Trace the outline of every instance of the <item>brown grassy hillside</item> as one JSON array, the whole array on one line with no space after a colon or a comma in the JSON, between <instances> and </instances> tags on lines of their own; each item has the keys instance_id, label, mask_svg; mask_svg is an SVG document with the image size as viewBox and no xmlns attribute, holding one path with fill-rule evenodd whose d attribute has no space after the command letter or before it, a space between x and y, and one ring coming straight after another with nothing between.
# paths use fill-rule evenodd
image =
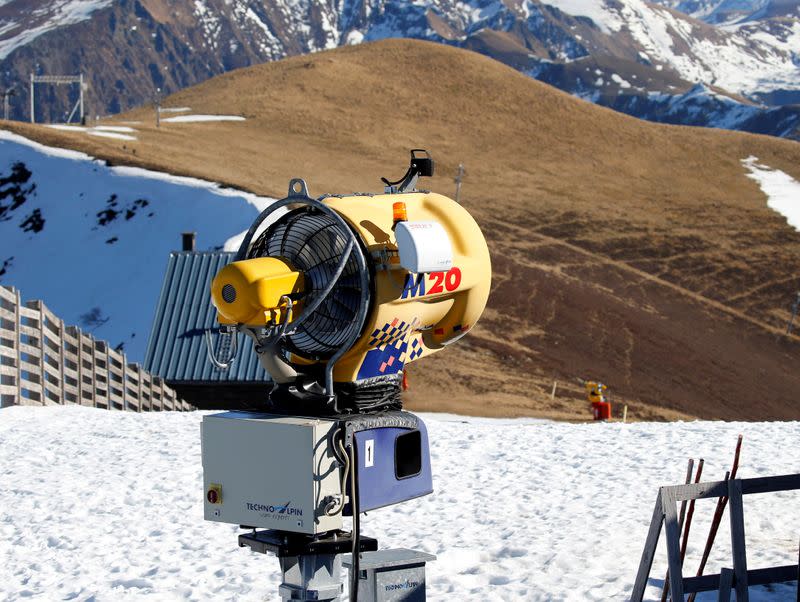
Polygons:
<instances>
[{"instance_id":1,"label":"brown grassy hillside","mask_svg":"<svg viewBox=\"0 0 800 602\"><path fill-rule=\"evenodd\" d=\"M483 321L461 344L410 368L412 407L476 413L573 417L586 415L575 376L603 379L619 399L629 400L633 417L800 418L800 375L796 369L800 339L780 337L799 281L796 272L800 235L765 204L766 199L739 161L751 155L800 179L800 143L731 132L658 125L633 119L576 99L471 52L410 40L392 40L300 57L232 72L169 97L167 106L190 106L194 113L240 114L247 122L154 125L152 108L133 111L110 121L141 121L137 142L120 142L8 122L4 126L42 142L75 148L109 160L205 178L280 197L291 177L305 177L313 194L381 190L379 176L398 177L405 168L408 148L427 147L437 161L437 176L424 186L452 195L455 167L462 161L467 169L461 200L479 220L490 243L494 273L493 292ZM554 378L566 385L552 402L549 393Z\"/></svg>"}]
</instances>

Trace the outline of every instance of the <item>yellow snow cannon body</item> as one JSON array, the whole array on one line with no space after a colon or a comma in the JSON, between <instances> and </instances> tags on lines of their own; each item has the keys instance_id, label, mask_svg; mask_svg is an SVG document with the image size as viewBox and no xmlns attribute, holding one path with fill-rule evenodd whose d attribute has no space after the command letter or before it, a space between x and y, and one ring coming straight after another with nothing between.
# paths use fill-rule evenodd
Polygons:
<instances>
[{"instance_id":1,"label":"yellow snow cannon body","mask_svg":"<svg viewBox=\"0 0 800 602\"><path fill-rule=\"evenodd\" d=\"M386 184L386 193L310 198L303 180L292 180L287 197L265 209L248 232L234 262L222 269L212 283L211 294L224 333L244 332L253 339L262 364L275 382L270 398L273 405L305 403L310 411L323 400L331 412L364 411L399 406L402 378L405 365L436 352L464 336L475 325L487 303L492 278L488 247L477 223L461 205L441 194L412 190L419 175L432 175L432 160L418 158L412 150L412 166L401 181ZM223 367L226 360L211 359ZM272 224L262 227L270 215Z\"/></svg>"}]
</instances>

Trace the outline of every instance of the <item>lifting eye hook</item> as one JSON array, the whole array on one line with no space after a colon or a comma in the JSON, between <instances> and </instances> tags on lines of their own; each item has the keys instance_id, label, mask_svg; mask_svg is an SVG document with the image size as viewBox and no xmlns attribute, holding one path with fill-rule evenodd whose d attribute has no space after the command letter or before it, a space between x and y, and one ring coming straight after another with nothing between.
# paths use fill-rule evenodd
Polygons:
<instances>
[{"instance_id":1,"label":"lifting eye hook","mask_svg":"<svg viewBox=\"0 0 800 602\"><path fill-rule=\"evenodd\" d=\"M238 352L238 336L237 327L230 325L220 327L219 331L222 342L221 346L228 349L227 357L219 358L215 355L212 334L212 329L205 329L205 338L207 349L208 359L215 367L221 370L228 370L235 360ZM226 337L229 337L226 344Z\"/></svg>"}]
</instances>

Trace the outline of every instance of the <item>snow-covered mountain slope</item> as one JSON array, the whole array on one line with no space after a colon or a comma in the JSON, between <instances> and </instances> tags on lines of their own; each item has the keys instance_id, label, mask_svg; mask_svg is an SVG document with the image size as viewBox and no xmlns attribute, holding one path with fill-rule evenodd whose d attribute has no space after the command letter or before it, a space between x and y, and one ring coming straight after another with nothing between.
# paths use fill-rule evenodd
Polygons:
<instances>
[{"instance_id":1,"label":"snow-covered mountain slope","mask_svg":"<svg viewBox=\"0 0 800 602\"><path fill-rule=\"evenodd\" d=\"M657 3L674 9L706 22L716 24L732 24L761 19L784 16L800 16L800 3L796 0L653 0Z\"/></svg>"},{"instance_id":2,"label":"snow-covered mountain slope","mask_svg":"<svg viewBox=\"0 0 800 602\"><path fill-rule=\"evenodd\" d=\"M497 420L425 414L431 443L434 494L363 516L362 533L377 538L381 548L409 547L438 555L427 567L428 600L543 602L628 599L644 543L659 486L683 482L687 457L705 458L704 480L720 480L730 465L737 434L745 434L739 475L746 478L799 472L800 464L791 444L800 437L800 422L738 423L711 422L574 425L523 420ZM76 407L10 407L0 412L0 599L148 600L278 601L278 559L237 547L237 527L203 521L199 425L203 413L123 413ZM796 563L800 519L795 492L749 496L744 500L749 567L766 567ZM709 500L697 503L685 565L687 574L695 572L716 502ZM706 570L707 574L731 565L727 513ZM750 589L753 602L794 600L795 583ZM645 599L658 601L666 567L666 550L661 540ZM716 592L697 598L702 602L716 600Z\"/></svg>"},{"instance_id":3,"label":"snow-covered mountain slope","mask_svg":"<svg viewBox=\"0 0 800 602\"><path fill-rule=\"evenodd\" d=\"M799 2L749 0L743 10L739 3L706 1L686 2L664 1L669 7L638 0L340 0L265 3L255 0L110 0L108 5L90 4L79 24L60 18L56 4L41 6L35 13L48 33L33 37L20 34L20 24L29 18L28 2L17 0L0 7L0 48L7 55L0 65L0 85L18 86L13 113L19 119L28 117L27 79L30 72L58 73L84 71L91 84L89 114L115 113L150 100L156 87L171 92L234 68L349 44L394 37L412 37L472 48L531 74L550 72L549 82L569 92L581 92L553 75L548 66L566 66L588 58L615 63L615 74L629 82L636 70L648 71L646 93L661 95L667 105L699 83L734 98L745 96L768 105L800 102L800 14L795 9ZM40 118L63 118L74 102L64 88L40 105ZM699 21L672 8L698 16L743 11L748 17L719 25ZM606 94L598 94L596 101L649 119L663 110L639 111L632 102L608 103ZM750 122L733 119L729 114L741 109L720 106L708 122L730 123L747 130ZM781 136L780 128L769 115L761 118L761 130ZM708 110L706 101L691 105L698 111Z\"/></svg>"},{"instance_id":4,"label":"snow-covered mountain slope","mask_svg":"<svg viewBox=\"0 0 800 602\"><path fill-rule=\"evenodd\" d=\"M44 33L89 19L93 12L109 5L114 0L3 0L0 5L0 58L4 58L15 49L28 44Z\"/></svg>"},{"instance_id":5,"label":"snow-covered mountain slope","mask_svg":"<svg viewBox=\"0 0 800 602\"><path fill-rule=\"evenodd\" d=\"M18 288L25 299L40 299L68 324L74 324L115 346L121 346L131 361L142 361L169 252L180 248L181 232L197 231L199 250L220 247L249 227L258 211L271 200L220 187L212 183L134 168L110 167L83 154L41 146L8 132L0 132L0 283Z\"/></svg>"}]
</instances>

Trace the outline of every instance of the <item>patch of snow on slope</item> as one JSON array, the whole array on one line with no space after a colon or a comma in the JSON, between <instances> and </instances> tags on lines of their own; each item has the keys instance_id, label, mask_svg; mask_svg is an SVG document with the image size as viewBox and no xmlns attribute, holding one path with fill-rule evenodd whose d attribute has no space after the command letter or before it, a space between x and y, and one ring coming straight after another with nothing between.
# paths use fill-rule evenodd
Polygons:
<instances>
[{"instance_id":1,"label":"patch of snow on slope","mask_svg":"<svg viewBox=\"0 0 800 602\"><path fill-rule=\"evenodd\" d=\"M52 129L80 133L84 133L95 136L111 138L129 141L137 141L136 137L123 132L136 133L135 129L125 126L106 126L86 127L74 125L60 124L51 124L44 126Z\"/></svg>"},{"instance_id":2,"label":"patch of snow on slope","mask_svg":"<svg viewBox=\"0 0 800 602\"><path fill-rule=\"evenodd\" d=\"M201 115L183 115L161 119L162 122L178 123L201 122L228 121L245 121L245 118L240 116L220 115Z\"/></svg>"},{"instance_id":3,"label":"patch of snow on slope","mask_svg":"<svg viewBox=\"0 0 800 602\"><path fill-rule=\"evenodd\" d=\"M16 172L28 178L18 184L3 186L5 192L18 185L21 204L0 217L0 266L5 266L0 283L17 287L25 299L40 299L68 324L77 325L115 346L122 342L130 361L142 361L169 252L179 249L181 232L198 232L198 249L237 248L236 237L248 228L259 211L273 200L199 180L128 167L110 167L81 153L47 147L0 130L0 175L7 177L18 163L24 167ZM88 327L80 318L99 307L101 317Z\"/></svg>"},{"instance_id":4,"label":"patch of snow on slope","mask_svg":"<svg viewBox=\"0 0 800 602\"><path fill-rule=\"evenodd\" d=\"M16 49L29 43L41 35L51 30L88 19L93 12L111 4L111 0L61 0L47 3L46 15L33 14L32 23L0 22L0 30L2 30L2 39L0 39L0 59L3 59ZM45 16L45 20L37 20L41 16Z\"/></svg>"},{"instance_id":5,"label":"patch of snow on slope","mask_svg":"<svg viewBox=\"0 0 800 602\"><path fill-rule=\"evenodd\" d=\"M137 137L110 131L90 129L85 132L89 135L101 137L110 138L129 141L136 141Z\"/></svg>"},{"instance_id":6,"label":"patch of snow on slope","mask_svg":"<svg viewBox=\"0 0 800 602\"><path fill-rule=\"evenodd\" d=\"M740 477L798 473L800 462L790 442L800 439L799 422L755 423L695 422L686 423L594 424L530 423L427 414L434 483L433 495L371 512L361 520L364 534L378 538L381 548L409 547L438 555L427 567L428 600L475 601L628 600L660 485L683 482L687 457L705 458L704 480L720 480L730 465L737 434L744 433ZM71 406L11 407L0 411L0 599L161 600L278 601L278 559L237 547L237 526L204 522L199 427L203 413L126 413ZM800 521L796 492L747 496L744 503L749 565L763 567L796 563ZM697 566L716 501L708 500L697 503L686 559L687 573ZM730 564L730 538L726 513L706 570L708 574ZM794 583L749 590L752 602L794 600ZM645 599L658 600L667 562L662 536Z\"/></svg>"},{"instance_id":7,"label":"patch of snow on slope","mask_svg":"<svg viewBox=\"0 0 800 602\"><path fill-rule=\"evenodd\" d=\"M615 73L611 75L611 79L621 88L624 89L631 88L631 84L623 78L618 74Z\"/></svg>"},{"instance_id":8,"label":"patch of snow on slope","mask_svg":"<svg viewBox=\"0 0 800 602\"><path fill-rule=\"evenodd\" d=\"M94 126L93 130L102 131L120 132L131 133L135 133L137 130L128 126L117 126L101 125L97 125L99 126Z\"/></svg>"},{"instance_id":9,"label":"patch of snow on slope","mask_svg":"<svg viewBox=\"0 0 800 602\"><path fill-rule=\"evenodd\" d=\"M785 172L757 163L758 159L755 155L742 160L742 164L751 172L747 176L757 182L768 198L767 205L785 217L789 225L800 231L800 183Z\"/></svg>"},{"instance_id":10,"label":"patch of snow on slope","mask_svg":"<svg viewBox=\"0 0 800 602\"><path fill-rule=\"evenodd\" d=\"M620 31L625 23L614 10L611 10L604 1L568 0L542 0L542 3L556 7L564 13L569 15L588 18L602 31L607 34Z\"/></svg>"}]
</instances>

